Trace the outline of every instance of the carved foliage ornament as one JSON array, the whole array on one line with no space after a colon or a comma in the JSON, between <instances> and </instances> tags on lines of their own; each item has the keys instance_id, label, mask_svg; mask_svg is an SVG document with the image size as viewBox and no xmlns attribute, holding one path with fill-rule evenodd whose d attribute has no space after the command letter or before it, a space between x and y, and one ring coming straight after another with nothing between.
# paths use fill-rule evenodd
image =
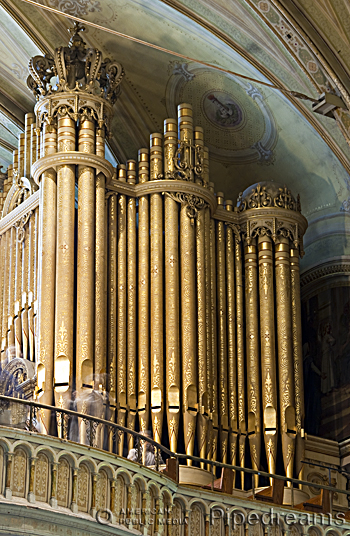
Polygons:
<instances>
[{"instance_id":1,"label":"carved foliage ornament","mask_svg":"<svg viewBox=\"0 0 350 536\"><path fill-rule=\"evenodd\" d=\"M171 171L166 171L162 174L158 174L157 179L171 179L178 180L193 181L194 176L198 179L202 180L203 167L204 151L202 146L198 145L194 145L186 141L182 141L178 140L177 145L168 156L169 160L173 163L175 170ZM189 154L192 153L194 164L190 163Z\"/></svg>"},{"instance_id":2,"label":"carved foliage ornament","mask_svg":"<svg viewBox=\"0 0 350 536\"><path fill-rule=\"evenodd\" d=\"M186 205L186 212L191 221L191 224L194 225L194 221L198 216L198 211L204 208L209 205L203 199L195 195L186 193L180 192L175 193L163 192L163 196L165 194L175 201L180 203Z\"/></svg>"},{"instance_id":3,"label":"carved foliage ornament","mask_svg":"<svg viewBox=\"0 0 350 536\"><path fill-rule=\"evenodd\" d=\"M27 80L27 84L38 100L50 94L78 90L97 95L114 104L120 92L120 83L124 75L122 65L109 59L102 60L102 55L99 50L87 47L80 34L85 29L80 23L74 22L74 27L69 30L72 35L68 46L55 49L54 56L47 55L32 57L29 63L30 74Z\"/></svg>"},{"instance_id":4,"label":"carved foliage ornament","mask_svg":"<svg viewBox=\"0 0 350 536\"><path fill-rule=\"evenodd\" d=\"M237 202L239 212L246 211L244 210L272 207L276 207L301 212L300 198L299 194L296 201L291 193L291 192L287 187L279 188L277 194L273 195L269 191L268 187L258 184L250 193L247 198L243 198L243 192L240 193Z\"/></svg>"},{"instance_id":5,"label":"carved foliage ornament","mask_svg":"<svg viewBox=\"0 0 350 536\"><path fill-rule=\"evenodd\" d=\"M293 223L274 217L266 218L258 218L254 220L248 220L246 223L246 230L242 229L242 234L249 246L252 240L253 239L259 236L269 236L275 243L278 237L289 238L296 249L300 248L300 253L302 257L304 253L302 245L302 240L298 223Z\"/></svg>"}]
</instances>

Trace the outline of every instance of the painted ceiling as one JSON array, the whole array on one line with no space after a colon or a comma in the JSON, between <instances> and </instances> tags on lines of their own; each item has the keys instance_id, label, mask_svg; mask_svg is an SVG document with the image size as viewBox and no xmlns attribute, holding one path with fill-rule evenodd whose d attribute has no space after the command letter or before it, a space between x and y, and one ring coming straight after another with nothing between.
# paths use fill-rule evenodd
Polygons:
<instances>
[{"instance_id":1,"label":"painted ceiling","mask_svg":"<svg viewBox=\"0 0 350 536\"><path fill-rule=\"evenodd\" d=\"M121 62L126 72L121 95L115 106L111 147L119 161L136 158L138 149L147 144L150 133L162 131L163 119L176 116L176 106L181 102L189 102L193 105L195 123L205 129L205 141L209 148L211 177L217 191L224 191L227 199L235 200L240 192L254 182L270 180L287 184L294 193L300 193L303 211L310 225L306 240L305 269L318 261L316 242L319 236L321 222L327 221L341 239L328 244L335 256L350 254L350 241L346 236L350 207L350 151L344 135L350 118L345 110L337 120L317 115L311 111L311 103L264 85L251 81L123 39L99 29L87 27L84 38L89 45L99 47L104 55ZM342 89L350 87L350 66L347 25L350 19L344 0L319 2L319 8L310 0L291 2L293 9L301 10L299 34L290 21L296 19L296 13L289 19L283 15L290 6L288 1L232 0L166 0L41 0L42 4L199 60L285 89L303 93L316 99L323 90L334 90L328 65L332 55L340 49L339 58L335 61ZM67 18L42 10L20 0L5 0L0 12L0 165L7 167L23 121L23 113L32 110L34 100L26 85L26 66L30 57L67 43L69 36L67 28L73 25ZM303 39L303 32L309 30L318 36L329 34L327 49L322 51L323 63L308 39Z\"/></svg>"}]
</instances>

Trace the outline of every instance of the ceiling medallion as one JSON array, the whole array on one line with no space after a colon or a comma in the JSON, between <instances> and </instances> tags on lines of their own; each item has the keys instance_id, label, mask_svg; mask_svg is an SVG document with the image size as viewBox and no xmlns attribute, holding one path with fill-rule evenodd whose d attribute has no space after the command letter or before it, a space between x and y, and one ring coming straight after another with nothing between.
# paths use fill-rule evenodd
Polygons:
<instances>
[{"instance_id":1,"label":"ceiling medallion","mask_svg":"<svg viewBox=\"0 0 350 536\"><path fill-rule=\"evenodd\" d=\"M180 102L190 102L199 125L206 131L206 144L209 148L211 159L218 161L226 165L234 164L238 165L254 163L265 165L273 164L275 159L274 149L276 145L278 135L275 121L264 94L257 88L251 84L238 78L215 72L205 66L187 62L170 62L169 67L169 77L166 90L165 103L169 117L176 116L176 105Z\"/></svg>"},{"instance_id":2,"label":"ceiling medallion","mask_svg":"<svg viewBox=\"0 0 350 536\"><path fill-rule=\"evenodd\" d=\"M202 99L202 108L208 120L216 126L222 128L233 128L242 124L243 116L243 110L229 93L222 91L213 90L215 91L210 91L205 94Z\"/></svg>"}]
</instances>

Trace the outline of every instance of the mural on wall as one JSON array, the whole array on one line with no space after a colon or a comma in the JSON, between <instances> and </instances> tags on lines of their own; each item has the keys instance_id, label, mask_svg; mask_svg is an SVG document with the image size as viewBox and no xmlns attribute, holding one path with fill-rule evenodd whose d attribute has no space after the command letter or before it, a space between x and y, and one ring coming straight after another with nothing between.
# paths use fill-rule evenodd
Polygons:
<instances>
[{"instance_id":1,"label":"mural on wall","mask_svg":"<svg viewBox=\"0 0 350 536\"><path fill-rule=\"evenodd\" d=\"M305 428L307 433L318 435L331 439L340 440L350 436L349 404L350 394L350 287L337 287L324 290L315 296L303 302L303 339L305 409L306 417Z\"/></svg>"}]
</instances>

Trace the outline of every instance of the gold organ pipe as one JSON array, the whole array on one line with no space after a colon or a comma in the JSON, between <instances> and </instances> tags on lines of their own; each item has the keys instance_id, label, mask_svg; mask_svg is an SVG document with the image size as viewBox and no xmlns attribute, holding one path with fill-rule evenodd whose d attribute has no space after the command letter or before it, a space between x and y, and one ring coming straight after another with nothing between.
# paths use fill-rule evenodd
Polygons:
<instances>
[{"instance_id":1,"label":"gold organ pipe","mask_svg":"<svg viewBox=\"0 0 350 536\"><path fill-rule=\"evenodd\" d=\"M149 258L150 254L149 249L149 201L148 196L139 196L138 219L138 232L139 236L138 243L138 275L139 279L138 310L138 354L139 358L138 363L138 413L140 421L140 429L143 431L148 430L149 424L149 365L149 289L150 279ZM141 184L149 181L149 149L143 148L138 152L139 172L139 183Z\"/></svg>"},{"instance_id":2,"label":"gold organ pipe","mask_svg":"<svg viewBox=\"0 0 350 536\"><path fill-rule=\"evenodd\" d=\"M2 370L3 368L3 353L4 349L2 343L3 336L2 333L2 329L4 321L3 314L4 293L5 293L4 285L6 268L6 258L7 254L6 243L6 233L2 233L0 241L0 264L1 268L0 277L0 321L1 345L0 362Z\"/></svg>"},{"instance_id":3,"label":"gold organ pipe","mask_svg":"<svg viewBox=\"0 0 350 536\"><path fill-rule=\"evenodd\" d=\"M127 378L127 404L128 410L127 423L127 427L133 430L135 429L135 425L137 405L137 380L136 376L137 372L137 247L136 224L136 199L133 197L129 197L127 203L127 365L128 369ZM136 160L127 160L127 183L134 185L136 182ZM133 436L128 435L128 450L133 447Z\"/></svg>"},{"instance_id":4,"label":"gold organ pipe","mask_svg":"<svg viewBox=\"0 0 350 536\"><path fill-rule=\"evenodd\" d=\"M178 113L178 121L179 139L182 144L183 142L183 156L184 162L188 163L189 170L193 166L194 160L192 150L193 140L194 136L193 127L193 116L192 105L187 103L182 103L177 107ZM190 173L190 180L193 181L194 179L193 174L193 170Z\"/></svg>"},{"instance_id":5,"label":"gold organ pipe","mask_svg":"<svg viewBox=\"0 0 350 536\"><path fill-rule=\"evenodd\" d=\"M184 430L185 448L187 454L192 456L194 447L196 418L198 411L197 372L197 344L196 329L197 325L196 308L196 270L195 255L196 247L195 238L194 219L188 210L187 203L182 203L180 211L180 264L181 286L181 326L182 348L182 363ZM192 105L182 103L178 108L179 141L184 144L183 154L184 162L191 168L193 161L192 153L193 137ZM187 460L188 465L192 465L191 460ZM190 180L194 179L191 171Z\"/></svg>"},{"instance_id":6,"label":"gold organ pipe","mask_svg":"<svg viewBox=\"0 0 350 536\"><path fill-rule=\"evenodd\" d=\"M211 445L211 450L210 459L216 462L217 456L218 430L218 379L217 375L218 367L217 340L217 307L216 284L217 275L216 268L216 239L215 220L210 217L210 267L211 289L211 314L212 336L212 359L211 363L212 367L210 373L212 389L212 395L211 418L212 422ZM213 183L209 182L209 188L213 193Z\"/></svg>"},{"instance_id":7,"label":"gold organ pipe","mask_svg":"<svg viewBox=\"0 0 350 536\"><path fill-rule=\"evenodd\" d=\"M107 352L107 337L106 322L107 304L106 281L105 264L106 266L106 250L105 245L106 239L105 235L106 227L105 186L105 177L103 173L98 173L96 180L96 197L95 204L96 208L95 227L95 343L94 378L95 390L106 391L106 382L105 378L107 366L106 358Z\"/></svg>"},{"instance_id":8,"label":"gold organ pipe","mask_svg":"<svg viewBox=\"0 0 350 536\"><path fill-rule=\"evenodd\" d=\"M34 123L32 124L31 125L31 135L30 154L31 152L30 159L30 166L31 166L36 162L37 158L37 143L36 124Z\"/></svg>"},{"instance_id":9,"label":"gold organ pipe","mask_svg":"<svg viewBox=\"0 0 350 536\"><path fill-rule=\"evenodd\" d=\"M41 129L37 128L35 129L36 133L36 160L38 160L42 155L42 147L43 133Z\"/></svg>"},{"instance_id":10,"label":"gold organ pipe","mask_svg":"<svg viewBox=\"0 0 350 536\"><path fill-rule=\"evenodd\" d=\"M198 359L198 397L199 401L198 426L198 449L201 457L206 458L207 453L208 431L208 420L209 414L208 399L207 376L207 338L206 333L207 329L206 318L206 294L205 249L205 207L198 211L196 222L196 259L197 281L197 330L198 335L197 339ZM196 147L203 152L204 143L202 127L195 127L194 132L194 138ZM196 165L200 164L199 157L196 152ZM202 183L201 179L196 179L197 182ZM204 462L200 465L204 469Z\"/></svg>"},{"instance_id":11,"label":"gold organ pipe","mask_svg":"<svg viewBox=\"0 0 350 536\"><path fill-rule=\"evenodd\" d=\"M282 448L283 458L286 476L292 477L293 473L293 467L296 429L295 420L293 366L292 320L291 297L290 254L289 239L281 237L276 245L275 250L276 292L277 316L277 340L279 375L281 433L282 439Z\"/></svg>"},{"instance_id":12,"label":"gold organ pipe","mask_svg":"<svg viewBox=\"0 0 350 536\"><path fill-rule=\"evenodd\" d=\"M196 312L195 279L195 243L194 230L187 212L187 206L183 203L180 210L180 251L181 283L181 317L182 351L183 404L184 420L184 433L186 454L191 455L193 454L195 435L195 427L198 408L197 388L196 335ZM188 459L188 465L192 464Z\"/></svg>"},{"instance_id":13,"label":"gold organ pipe","mask_svg":"<svg viewBox=\"0 0 350 536\"><path fill-rule=\"evenodd\" d=\"M33 289L34 293L33 298L35 302L38 298L37 290L38 286L38 256L39 234L39 222L40 218L39 213L39 208L37 207L34 212L34 247L33 245L34 258L32 263L33 283Z\"/></svg>"},{"instance_id":14,"label":"gold organ pipe","mask_svg":"<svg viewBox=\"0 0 350 536\"><path fill-rule=\"evenodd\" d=\"M22 243L19 239L19 229L17 226L16 231L16 240L15 269L15 285L14 300L20 302L21 302L22 286L22 262L23 250Z\"/></svg>"},{"instance_id":15,"label":"gold organ pipe","mask_svg":"<svg viewBox=\"0 0 350 536\"><path fill-rule=\"evenodd\" d=\"M95 216L96 210L95 203L96 199L95 176L94 168L81 164L78 168L78 234L77 257L77 302L76 367L76 384L78 391L82 389L93 389L94 353L94 325L95 317L94 313L95 301ZM92 119L85 117L80 120L78 139L78 150L83 153L95 154L95 125Z\"/></svg>"},{"instance_id":16,"label":"gold organ pipe","mask_svg":"<svg viewBox=\"0 0 350 536\"><path fill-rule=\"evenodd\" d=\"M277 436L277 392L276 369L275 342L274 288L273 283L273 251L271 238L264 236L259 236L258 243L259 273L260 326L261 365L262 383L262 406L265 448L268 466L268 470L271 474L276 472Z\"/></svg>"},{"instance_id":17,"label":"gold organ pipe","mask_svg":"<svg viewBox=\"0 0 350 536\"><path fill-rule=\"evenodd\" d=\"M32 124L34 124L35 118L34 113L27 113L25 116L25 137L24 160L24 176L28 178L30 177L31 165L31 153L32 155L31 146L31 140Z\"/></svg>"},{"instance_id":18,"label":"gold organ pipe","mask_svg":"<svg viewBox=\"0 0 350 536\"><path fill-rule=\"evenodd\" d=\"M19 227L16 228L15 245L15 283L14 302L12 305L15 309L14 325L15 335L16 357L22 357L22 330L21 319L22 291L22 271L23 249L23 245L20 239L20 232Z\"/></svg>"},{"instance_id":19,"label":"gold organ pipe","mask_svg":"<svg viewBox=\"0 0 350 536\"><path fill-rule=\"evenodd\" d=\"M223 221L218 221L216 226L217 264L217 296L218 318L218 363L219 379L218 383L220 436L221 456L223 463L227 463L228 431L229 426L228 419L228 397L227 374L227 322L226 299L225 241L225 225ZM217 201L218 205L223 205L223 193L217 192Z\"/></svg>"},{"instance_id":20,"label":"gold organ pipe","mask_svg":"<svg viewBox=\"0 0 350 536\"><path fill-rule=\"evenodd\" d=\"M167 418L170 447L173 452L177 452L177 445L180 415L180 344L179 321L179 248L178 236L179 214L178 202L166 195L164 199L165 252L165 282L166 294L165 298L166 348L166 378ZM164 123L164 174L165 178L174 174L175 170L174 158L177 148L177 120L168 118Z\"/></svg>"},{"instance_id":21,"label":"gold organ pipe","mask_svg":"<svg viewBox=\"0 0 350 536\"><path fill-rule=\"evenodd\" d=\"M236 297L235 290L235 237L234 232L231 226L227 226L226 237L226 275L227 297L227 329L228 351L227 360L228 358L228 388L229 418L230 434L229 449L230 457L228 462L236 466L237 437L238 433L237 428L237 366L236 343L236 305L235 301ZM233 211L233 205L232 201L227 200L225 208L229 212Z\"/></svg>"},{"instance_id":22,"label":"gold organ pipe","mask_svg":"<svg viewBox=\"0 0 350 536\"><path fill-rule=\"evenodd\" d=\"M127 408L127 373L126 369L127 357L127 324L126 320L127 308L127 208L126 195L120 194L118 201L118 216L117 237L118 251L117 255L118 277L118 305L117 328L117 382L118 424L125 425L125 420ZM126 166L121 164L118 167L118 180L126 183ZM124 436L122 435L120 439L119 448L119 454L122 455L123 449Z\"/></svg>"},{"instance_id":23,"label":"gold organ pipe","mask_svg":"<svg viewBox=\"0 0 350 536\"><path fill-rule=\"evenodd\" d=\"M118 319L117 314L117 295L118 291L117 266L117 241L118 231L117 227L118 217L118 208L117 195L113 194L109 197L108 206L108 278L108 348L108 360L107 379L108 383L107 388L109 395L109 418L114 423L116 406L116 374L117 352L117 325ZM109 451L113 449L112 439L112 435L109 436Z\"/></svg>"},{"instance_id":24,"label":"gold organ pipe","mask_svg":"<svg viewBox=\"0 0 350 536\"><path fill-rule=\"evenodd\" d=\"M246 305L246 342L247 364L247 387L248 409L248 432L252 465L253 469L258 470L260 466L261 438L260 397L259 358L259 339L258 335L259 331L258 308L258 281L257 256L255 239L250 239L250 244L247 243L245 247L245 283ZM258 475L255 475L255 486L258 487Z\"/></svg>"},{"instance_id":25,"label":"gold organ pipe","mask_svg":"<svg viewBox=\"0 0 350 536\"><path fill-rule=\"evenodd\" d=\"M42 403L53 405L53 363L55 332L55 314L56 240L56 172L51 168L42 174L40 184L40 210L39 214L40 222L40 243L38 256L40 277L38 293L39 299L38 321L39 327L37 379L38 388L37 395ZM45 155L57 153L57 132L55 126L45 124L43 134ZM42 418L46 433L49 433L51 412L44 412ZM59 284L62 293L62 280Z\"/></svg>"},{"instance_id":26,"label":"gold organ pipe","mask_svg":"<svg viewBox=\"0 0 350 536\"><path fill-rule=\"evenodd\" d=\"M206 309L205 313L206 317L205 321L206 323L206 335L207 353L206 358L208 403L208 421L207 444L207 452L206 456L208 459L211 455L212 447L211 437L212 439L212 420L211 416L212 402L212 330L211 303L211 282L210 259L210 207L204 207L204 221L205 231L204 229L205 238L204 242L205 246L205 289L206 297L205 299Z\"/></svg>"},{"instance_id":27,"label":"gold organ pipe","mask_svg":"<svg viewBox=\"0 0 350 536\"><path fill-rule=\"evenodd\" d=\"M21 305L22 342L22 352L25 359L29 359L29 329L28 306L30 278L30 257L32 238L32 226L31 221L33 217L33 213L26 225L22 249L23 254L22 271ZM29 165L29 173L28 178L30 175L30 128L29 130L29 144L27 149L29 158L28 167Z\"/></svg>"},{"instance_id":28,"label":"gold organ pipe","mask_svg":"<svg viewBox=\"0 0 350 536\"><path fill-rule=\"evenodd\" d=\"M21 133L19 136L18 149L18 169L19 177L23 177L24 176L25 156L25 133Z\"/></svg>"},{"instance_id":29,"label":"gold organ pipe","mask_svg":"<svg viewBox=\"0 0 350 536\"><path fill-rule=\"evenodd\" d=\"M203 169L202 178L205 185L208 185L209 181L209 152L208 147L204 147L203 152Z\"/></svg>"},{"instance_id":30,"label":"gold organ pipe","mask_svg":"<svg viewBox=\"0 0 350 536\"><path fill-rule=\"evenodd\" d=\"M18 149L17 149L13 151L13 176L16 170L17 172L18 170L18 160L19 158L18 153Z\"/></svg>"},{"instance_id":31,"label":"gold organ pipe","mask_svg":"<svg viewBox=\"0 0 350 536\"><path fill-rule=\"evenodd\" d=\"M57 229L56 276L55 328L54 376L55 394L55 405L68 406L71 395L70 391L72 386L73 374L73 347L74 313L74 246L75 196L75 165L63 165L58 167L57 174ZM58 117L58 152L75 151L76 128L74 120L67 115Z\"/></svg>"},{"instance_id":32,"label":"gold organ pipe","mask_svg":"<svg viewBox=\"0 0 350 536\"><path fill-rule=\"evenodd\" d=\"M293 352L294 374L295 396L296 426L296 454L295 458L296 468L296 472L299 478L302 478L303 472L303 465L300 461L304 459L305 446L304 429L304 414L305 416L304 401L303 363L302 344L301 313L300 286L299 257L299 253L298 249L292 246L290 250L290 264L291 286L292 322Z\"/></svg>"},{"instance_id":33,"label":"gold organ pipe","mask_svg":"<svg viewBox=\"0 0 350 536\"><path fill-rule=\"evenodd\" d=\"M105 158L105 130L104 126L99 126L96 130L96 155Z\"/></svg>"},{"instance_id":34,"label":"gold organ pipe","mask_svg":"<svg viewBox=\"0 0 350 536\"><path fill-rule=\"evenodd\" d=\"M2 237L1 241L4 249L3 257L2 272L3 284L2 288L3 290L2 317L2 327L1 350L1 362L2 368L6 363L6 351L7 343L6 339L8 324L8 307L9 287L8 283L9 279L9 273L10 251L9 245L10 241L10 235L11 231L9 229Z\"/></svg>"},{"instance_id":35,"label":"gold organ pipe","mask_svg":"<svg viewBox=\"0 0 350 536\"><path fill-rule=\"evenodd\" d=\"M153 435L155 441L161 442L164 405L163 358L163 200L161 194L157 193L150 196L150 220L151 236L150 240L151 298L151 342L150 346L151 358L151 408ZM163 169L163 163L162 134L155 133L150 135L150 180L157 180Z\"/></svg>"}]
</instances>

